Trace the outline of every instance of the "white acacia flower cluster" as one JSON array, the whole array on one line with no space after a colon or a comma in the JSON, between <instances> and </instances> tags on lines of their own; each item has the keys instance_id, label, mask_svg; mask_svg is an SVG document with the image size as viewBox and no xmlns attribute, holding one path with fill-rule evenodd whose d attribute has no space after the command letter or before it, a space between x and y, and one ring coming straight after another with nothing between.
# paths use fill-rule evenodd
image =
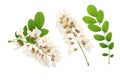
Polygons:
<instances>
[{"instance_id":1,"label":"white acacia flower cluster","mask_svg":"<svg viewBox=\"0 0 120 80\"><path fill-rule=\"evenodd\" d=\"M80 27L79 27L73 19L74 18L71 18L68 14L64 13L62 13L59 18L58 21L58 26L59 30L63 35L66 43L67 42L69 46L69 48L70 48L68 53L70 53L70 54L76 51L77 51L77 50L80 45L86 49L86 51L90 52L91 48L92 48L92 44L91 44L89 39L87 39L87 38Z\"/></svg>"},{"instance_id":2,"label":"white acacia flower cluster","mask_svg":"<svg viewBox=\"0 0 120 80\"><path fill-rule=\"evenodd\" d=\"M27 55L35 58L42 64L48 67L52 66L55 67L56 66L56 62L58 62L61 58L58 50L56 46L54 46L54 45L50 40L50 39L45 36L44 37L40 37L40 32L41 34L40 30L36 29L35 29L31 32L32 31L28 31L28 36L29 36L34 39L36 43L34 44L29 43L25 42L24 43L23 45L19 44L19 43L16 43L20 45L18 45L18 46L23 48L23 52L27 54ZM16 34L20 35L20 39L24 40L25 38L23 34L21 33L24 31L20 31L20 32Z\"/></svg>"}]
</instances>

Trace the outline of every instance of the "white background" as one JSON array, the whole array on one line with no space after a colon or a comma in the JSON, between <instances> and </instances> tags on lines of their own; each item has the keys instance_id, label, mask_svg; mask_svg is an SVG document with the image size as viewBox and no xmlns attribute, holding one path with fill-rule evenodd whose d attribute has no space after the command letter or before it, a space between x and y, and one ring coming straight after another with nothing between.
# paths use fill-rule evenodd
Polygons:
<instances>
[{"instance_id":1,"label":"white background","mask_svg":"<svg viewBox=\"0 0 120 80\"><path fill-rule=\"evenodd\" d=\"M0 3L0 55L0 80L120 80L120 34L120 28L119 30L120 24L120 19L119 21L120 15L120 4L119 0L1 0ZM45 19L46 19L44 27L48 28L50 32L49 35L54 42L54 43L60 47L59 49L61 53L62 58L60 62L57 63L57 67L55 68L48 68L40 64L35 60L32 58L27 57L19 50L15 51L14 49L15 45L13 44L8 44L7 41L14 38L14 32L19 30L21 28L26 24L27 24L28 19L33 18L35 14L38 11L42 11L45 15ZM93 43L94 47L91 52L92 53L86 53L90 63L89 67L87 66L81 51L76 52L78 53L72 54L70 57L67 53L67 45L65 44L63 39L61 35L56 28L56 19L58 16L59 12L62 12L63 10L69 12L73 18L75 18L81 26L85 33L91 41ZM100 48L98 44L98 42L93 39L93 32L89 31L86 24L82 21L82 17L86 15L87 15L86 9L89 4L91 4L95 5L98 9L102 9L104 11L105 15L105 20L108 20L110 24L110 29L109 29L113 34L113 41L115 42L115 46L113 50L111 52L115 54L114 58L111 59L111 64L107 64L107 56L106 58L102 56L101 56L103 51L104 53L106 50Z\"/></svg>"}]
</instances>

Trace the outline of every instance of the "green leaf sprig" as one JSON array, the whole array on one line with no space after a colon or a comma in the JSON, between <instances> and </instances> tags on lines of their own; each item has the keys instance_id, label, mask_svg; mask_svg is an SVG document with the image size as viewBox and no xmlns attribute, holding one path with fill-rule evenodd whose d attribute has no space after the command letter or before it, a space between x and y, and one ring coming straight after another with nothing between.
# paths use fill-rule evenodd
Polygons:
<instances>
[{"instance_id":1,"label":"green leaf sprig","mask_svg":"<svg viewBox=\"0 0 120 80\"><path fill-rule=\"evenodd\" d=\"M7 41L10 42L18 42L21 46L25 44L23 43L28 43L35 44L36 42L35 37L32 37L32 36L28 34L28 30L31 32L33 32L34 29L38 29L41 33L40 32L39 37L42 37L48 34L49 30L48 32L48 29L43 28L45 17L44 19L44 14L42 12L38 12L35 14L34 21L33 19L29 19L28 21L28 25L25 25L23 28L23 35L19 34L18 35L16 31L15 34L16 39Z\"/></svg>"},{"instance_id":2,"label":"green leaf sprig","mask_svg":"<svg viewBox=\"0 0 120 80\"><path fill-rule=\"evenodd\" d=\"M101 54L104 56L108 56L108 64L110 64L110 57L111 59L114 55L115 54L111 54L110 51L111 50L114 48L114 42L112 42L112 32L110 32L108 31L109 27L109 22L108 21L104 21L104 12L101 10L97 10L97 9L94 5L90 5L87 7L87 11L89 15L90 16L85 16L84 15L83 20L87 25L88 23L88 28L92 31L97 33L94 35L95 40L99 41L100 43L99 44L101 48L107 48L108 50L108 52ZM104 34L98 34L98 32L102 32ZM103 42L104 41L106 42Z\"/></svg>"}]
</instances>

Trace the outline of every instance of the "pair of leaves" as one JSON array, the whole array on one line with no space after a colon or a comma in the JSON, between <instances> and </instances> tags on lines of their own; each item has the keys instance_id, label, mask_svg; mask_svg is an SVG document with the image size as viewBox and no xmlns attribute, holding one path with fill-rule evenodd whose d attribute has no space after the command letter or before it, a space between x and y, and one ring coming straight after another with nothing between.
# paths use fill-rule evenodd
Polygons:
<instances>
[{"instance_id":1,"label":"pair of leaves","mask_svg":"<svg viewBox=\"0 0 120 80\"><path fill-rule=\"evenodd\" d=\"M28 22L28 27L30 31L34 31L32 30L35 29L36 26L39 30L43 27L44 23L44 18L45 20L44 15L42 12L37 12L35 15L34 20L30 19Z\"/></svg>"},{"instance_id":2,"label":"pair of leaves","mask_svg":"<svg viewBox=\"0 0 120 80\"><path fill-rule=\"evenodd\" d=\"M101 29L98 25L92 24L90 23L88 26L89 29L94 32L98 32L101 31ZM102 26L102 31L105 33L108 31L109 27L109 22L107 21L105 21Z\"/></svg>"},{"instance_id":3,"label":"pair of leaves","mask_svg":"<svg viewBox=\"0 0 120 80\"><path fill-rule=\"evenodd\" d=\"M105 57L109 55L108 53L104 53L101 55L105 56ZM114 54L111 54L110 56L111 58L114 57Z\"/></svg>"},{"instance_id":4,"label":"pair of leaves","mask_svg":"<svg viewBox=\"0 0 120 80\"><path fill-rule=\"evenodd\" d=\"M87 8L87 10L88 14L94 17L96 17L97 21L100 23L102 23L104 18L104 14L102 10L97 11L97 8L93 5L89 5ZM84 19L83 18L83 20L84 20ZM88 18L88 20L89 20L89 19Z\"/></svg>"},{"instance_id":5,"label":"pair of leaves","mask_svg":"<svg viewBox=\"0 0 120 80\"><path fill-rule=\"evenodd\" d=\"M101 42L99 45L103 48L107 48L108 46L109 49L113 49L114 45L114 43L112 42L108 45L104 43Z\"/></svg>"},{"instance_id":6,"label":"pair of leaves","mask_svg":"<svg viewBox=\"0 0 120 80\"><path fill-rule=\"evenodd\" d=\"M112 33L110 31L106 36L105 38L104 36L99 34L95 34L94 37L96 40L101 41L105 39L108 41L111 41L112 37Z\"/></svg>"},{"instance_id":7,"label":"pair of leaves","mask_svg":"<svg viewBox=\"0 0 120 80\"><path fill-rule=\"evenodd\" d=\"M93 24L89 24L88 27L91 31L96 32L97 32L101 31L101 28L97 25ZM108 21L105 21L102 26L102 31L105 32L106 33L108 31L109 25Z\"/></svg>"}]
</instances>

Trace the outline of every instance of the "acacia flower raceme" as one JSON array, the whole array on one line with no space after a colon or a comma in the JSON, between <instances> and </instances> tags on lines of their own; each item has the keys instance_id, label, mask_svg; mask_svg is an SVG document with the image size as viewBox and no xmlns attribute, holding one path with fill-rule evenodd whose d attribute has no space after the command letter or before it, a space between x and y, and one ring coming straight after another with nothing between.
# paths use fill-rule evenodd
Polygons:
<instances>
[{"instance_id":1,"label":"acacia flower raceme","mask_svg":"<svg viewBox=\"0 0 120 80\"><path fill-rule=\"evenodd\" d=\"M16 39L10 40L8 41L9 43L14 42L18 44L19 48L21 48L19 47L23 48L23 52L27 54L27 55L35 58L36 59L42 64L48 67L52 66L54 67L56 66L56 62L57 62L61 59L60 54L58 50L57 46L56 46L52 43L53 42L49 40L51 39L47 37L47 35L49 31L47 29L43 28L44 18L44 16L42 12L37 12L35 16L35 20L30 19L28 22L28 26L23 26L25 27L21 30L19 31L21 32L15 32L15 35Z\"/></svg>"},{"instance_id":2,"label":"acacia flower raceme","mask_svg":"<svg viewBox=\"0 0 120 80\"><path fill-rule=\"evenodd\" d=\"M86 51L90 52L90 51L92 47L92 45L89 39L87 39L87 38L84 34L81 28L77 26L76 21L72 18L66 13L62 13L64 14L61 14L58 20L58 26L56 27L58 27L60 32L63 34L65 41L69 46L68 54L69 52L70 54L77 51L78 49L79 48L80 48L84 56L88 66L89 66L89 63L83 50L83 46L86 50Z\"/></svg>"},{"instance_id":3,"label":"acacia flower raceme","mask_svg":"<svg viewBox=\"0 0 120 80\"><path fill-rule=\"evenodd\" d=\"M57 62L61 59L60 54L58 50L54 44L50 41L50 39L45 36L45 37L40 38L39 36L36 36L33 38L37 37L35 45L28 44L24 45L25 47L26 48L22 47L24 48L24 53L27 53L29 57L30 56L32 55L32 57L36 58L40 63L48 67L52 66L55 67L56 66L56 62ZM29 53L26 52L30 51L29 52Z\"/></svg>"}]
</instances>

